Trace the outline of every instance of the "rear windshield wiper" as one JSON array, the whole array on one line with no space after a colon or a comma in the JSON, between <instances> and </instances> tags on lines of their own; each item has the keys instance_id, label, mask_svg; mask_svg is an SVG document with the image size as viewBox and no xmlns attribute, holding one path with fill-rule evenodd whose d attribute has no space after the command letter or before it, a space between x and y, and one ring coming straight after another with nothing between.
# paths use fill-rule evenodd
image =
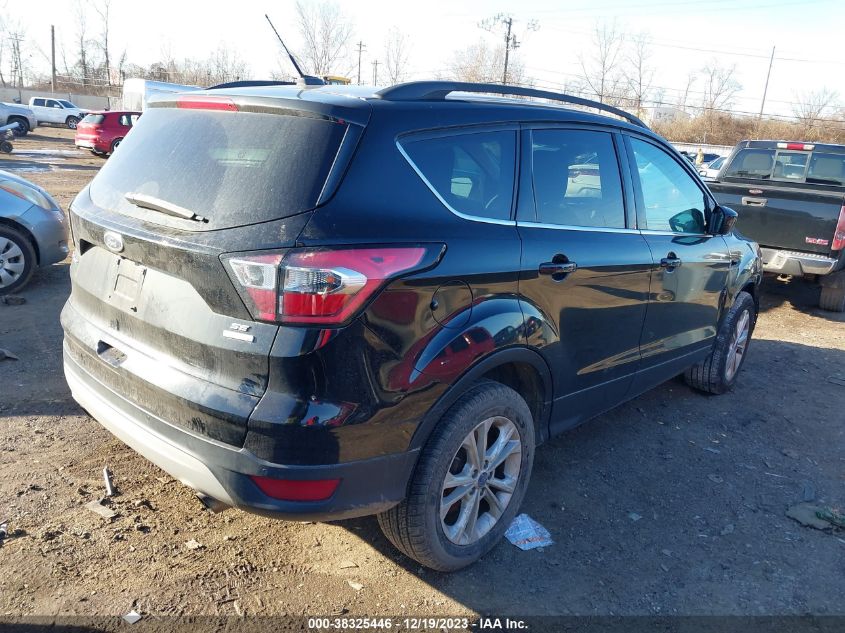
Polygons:
<instances>
[{"instance_id":1,"label":"rear windshield wiper","mask_svg":"<svg viewBox=\"0 0 845 633\"><path fill-rule=\"evenodd\" d=\"M129 192L124 195L125 199L136 206L152 210L169 215L183 218L200 222L207 222L207 219L188 209L161 199L145 194L133 192Z\"/></svg>"}]
</instances>

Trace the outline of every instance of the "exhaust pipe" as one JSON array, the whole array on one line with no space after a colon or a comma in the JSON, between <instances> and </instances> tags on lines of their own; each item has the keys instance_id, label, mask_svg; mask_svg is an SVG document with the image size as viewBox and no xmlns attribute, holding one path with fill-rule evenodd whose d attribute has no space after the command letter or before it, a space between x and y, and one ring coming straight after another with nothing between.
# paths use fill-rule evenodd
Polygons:
<instances>
[{"instance_id":1,"label":"exhaust pipe","mask_svg":"<svg viewBox=\"0 0 845 633\"><path fill-rule=\"evenodd\" d=\"M207 509L216 514L222 512L231 507L218 499L217 499L201 493L196 493L196 495L200 501Z\"/></svg>"}]
</instances>

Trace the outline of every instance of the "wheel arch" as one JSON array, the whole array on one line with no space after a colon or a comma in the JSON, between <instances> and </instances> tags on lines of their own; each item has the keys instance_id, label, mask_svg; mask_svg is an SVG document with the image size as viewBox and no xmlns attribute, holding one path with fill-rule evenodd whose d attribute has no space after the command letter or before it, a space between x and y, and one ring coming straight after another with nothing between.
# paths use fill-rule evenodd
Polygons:
<instances>
[{"instance_id":1,"label":"wheel arch","mask_svg":"<svg viewBox=\"0 0 845 633\"><path fill-rule=\"evenodd\" d=\"M31 231L25 226L8 218L0 217L0 226L5 226L18 231L27 239L35 251L36 259L36 265L40 266L41 257L38 243Z\"/></svg>"},{"instance_id":2,"label":"wheel arch","mask_svg":"<svg viewBox=\"0 0 845 633\"><path fill-rule=\"evenodd\" d=\"M512 388L525 398L533 417L536 443L540 444L547 439L553 387L551 371L543 357L536 351L527 347L511 347L495 351L476 362L460 376L426 413L412 437L409 449L417 449L424 445L442 416L471 386L481 380L487 379L502 383Z\"/></svg>"}]
</instances>

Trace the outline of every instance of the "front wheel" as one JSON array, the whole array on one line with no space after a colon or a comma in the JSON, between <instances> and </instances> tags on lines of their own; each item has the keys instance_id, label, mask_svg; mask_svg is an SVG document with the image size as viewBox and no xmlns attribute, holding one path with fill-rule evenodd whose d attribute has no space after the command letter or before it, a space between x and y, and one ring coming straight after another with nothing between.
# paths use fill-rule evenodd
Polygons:
<instances>
[{"instance_id":1,"label":"front wheel","mask_svg":"<svg viewBox=\"0 0 845 633\"><path fill-rule=\"evenodd\" d=\"M407 498L398 505L377 516L385 536L402 552L425 566L438 571L453 571L474 563L497 544L518 511L526 491L531 472L534 453L534 429L532 415L524 399L513 389L495 382L482 382L471 388L444 414L422 452L411 481Z\"/></svg>"},{"instance_id":2,"label":"front wheel","mask_svg":"<svg viewBox=\"0 0 845 633\"><path fill-rule=\"evenodd\" d=\"M78 124L80 120L79 118L74 116L71 116L66 119L66 124L69 129L76 129Z\"/></svg>"},{"instance_id":3,"label":"front wheel","mask_svg":"<svg viewBox=\"0 0 845 633\"><path fill-rule=\"evenodd\" d=\"M698 390L714 394L723 394L734 386L740 370L746 358L757 315L756 305L751 295L743 291L738 294L736 300L721 324L713 349L707 358L686 370L684 377L687 384Z\"/></svg>"},{"instance_id":4,"label":"front wheel","mask_svg":"<svg viewBox=\"0 0 845 633\"><path fill-rule=\"evenodd\" d=\"M10 293L20 289L29 281L36 265L36 255L33 247L27 238L17 230L8 226L0 225L0 295Z\"/></svg>"}]
</instances>

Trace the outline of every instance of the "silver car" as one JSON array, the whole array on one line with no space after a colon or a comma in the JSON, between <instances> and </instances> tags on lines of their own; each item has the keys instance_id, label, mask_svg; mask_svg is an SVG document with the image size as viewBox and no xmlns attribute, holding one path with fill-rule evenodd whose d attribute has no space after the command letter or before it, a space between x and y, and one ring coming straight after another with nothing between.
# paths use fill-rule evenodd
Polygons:
<instances>
[{"instance_id":1,"label":"silver car","mask_svg":"<svg viewBox=\"0 0 845 633\"><path fill-rule=\"evenodd\" d=\"M21 289L28 281L37 267L49 265L64 260L68 253L68 238L67 223L63 211L47 192L33 183L0 169L0 295L7 294Z\"/></svg>"}]
</instances>

